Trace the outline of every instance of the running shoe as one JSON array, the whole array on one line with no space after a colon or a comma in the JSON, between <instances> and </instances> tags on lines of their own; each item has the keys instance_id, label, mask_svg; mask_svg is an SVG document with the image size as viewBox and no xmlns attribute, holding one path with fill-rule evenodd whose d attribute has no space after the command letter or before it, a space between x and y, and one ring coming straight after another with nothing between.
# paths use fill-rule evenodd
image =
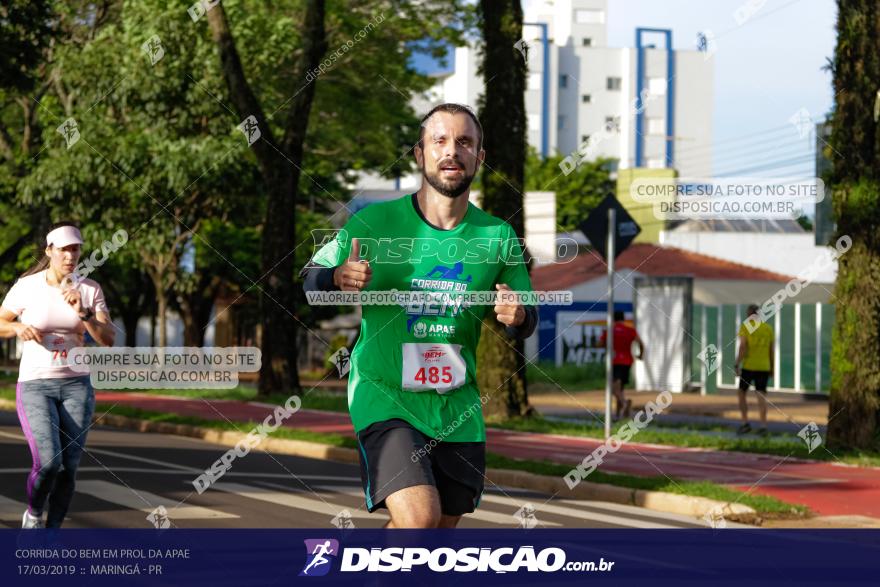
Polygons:
<instances>
[{"instance_id":1,"label":"running shoe","mask_svg":"<svg viewBox=\"0 0 880 587\"><path fill-rule=\"evenodd\" d=\"M22 529L38 529L45 528L41 517L31 515L29 510L25 510L22 520Z\"/></svg>"}]
</instances>

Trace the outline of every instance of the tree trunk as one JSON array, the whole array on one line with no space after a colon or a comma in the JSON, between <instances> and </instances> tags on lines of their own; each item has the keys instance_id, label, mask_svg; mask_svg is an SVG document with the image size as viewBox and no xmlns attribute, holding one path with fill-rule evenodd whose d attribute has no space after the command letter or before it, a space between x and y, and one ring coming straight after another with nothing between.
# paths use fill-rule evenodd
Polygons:
<instances>
[{"instance_id":1,"label":"tree trunk","mask_svg":"<svg viewBox=\"0 0 880 587\"><path fill-rule=\"evenodd\" d=\"M523 203L524 168L526 155L526 120L524 96L526 69L525 61L514 46L522 37L522 9L519 0L480 0L479 11L484 42L483 58L480 68L486 88L480 104L480 117L484 132L483 144L486 154L483 175L482 206L484 210L509 222L519 238L524 235ZM501 420L530 413L526 388L524 346L522 342L513 343L506 335L503 327L490 311L485 321L477 354L479 387L484 395L488 393L490 398L484 410L487 420Z\"/></svg>"},{"instance_id":2,"label":"tree trunk","mask_svg":"<svg viewBox=\"0 0 880 587\"><path fill-rule=\"evenodd\" d=\"M125 331L125 346L130 347L137 346L136 340L137 328L140 317L140 312L123 311L121 317Z\"/></svg>"},{"instance_id":3,"label":"tree trunk","mask_svg":"<svg viewBox=\"0 0 880 587\"><path fill-rule=\"evenodd\" d=\"M296 338L297 321L292 314L295 310L293 290L294 256L285 253L295 248L294 218L292 212L294 208L295 180L289 166L278 165L278 176L273 183L269 184L269 195L262 239L261 263L263 267L273 268L263 286L265 290L260 297L260 318L263 325L262 354L259 388L260 393L268 394L278 391L289 390L293 393L299 390Z\"/></svg>"},{"instance_id":4,"label":"tree trunk","mask_svg":"<svg viewBox=\"0 0 880 587\"><path fill-rule=\"evenodd\" d=\"M222 280L215 276L201 274L193 290L186 293L178 294L176 298L177 305L184 325L183 334L184 346L200 347L204 345L206 330L209 324L212 310L214 306L218 291Z\"/></svg>"},{"instance_id":5,"label":"tree trunk","mask_svg":"<svg viewBox=\"0 0 880 587\"><path fill-rule=\"evenodd\" d=\"M167 347L167 294L160 288L160 284L157 283L157 315L159 330L159 338L158 343L160 347Z\"/></svg>"},{"instance_id":6,"label":"tree trunk","mask_svg":"<svg viewBox=\"0 0 880 587\"><path fill-rule=\"evenodd\" d=\"M877 441L880 382L880 236L877 231L880 220L880 132L874 111L880 77L880 12L876 0L838 0L837 44L832 69L836 104L833 115L831 147L828 151L833 163L831 181L838 238L849 237L853 247L839 257L834 296L836 317L833 333L828 432L828 445L842 448L868 448Z\"/></svg>"},{"instance_id":7,"label":"tree trunk","mask_svg":"<svg viewBox=\"0 0 880 587\"><path fill-rule=\"evenodd\" d=\"M256 120L262 137L251 145L267 187L267 202L262 241L261 264L266 281L260 285L260 314L263 331L261 346L262 359L259 384L259 394L278 392L298 394L300 390L297 367L296 331L300 321L295 317L294 274L295 270L292 252L296 246L295 223L298 184L303 157L303 146L315 89L314 81L299 89L289 101L281 143L276 142L261 105L251 89L241 63L223 6L217 4L207 15L213 38L219 49L223 73L238 115L242 120L252 115ZM302 36L303 51L295 72L291 72L292 79L305 80L307 74L318 66L326 51L325 6L324 0L306 0Z\"/></svg>"}]
</instances>

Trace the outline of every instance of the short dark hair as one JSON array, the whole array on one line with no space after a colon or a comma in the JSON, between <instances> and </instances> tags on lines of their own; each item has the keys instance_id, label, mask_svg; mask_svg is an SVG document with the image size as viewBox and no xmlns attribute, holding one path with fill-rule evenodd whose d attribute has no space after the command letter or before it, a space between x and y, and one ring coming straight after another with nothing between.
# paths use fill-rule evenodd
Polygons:
<instances>
[{"instance_id":1,"label":"short dark hair","mask_svg":"<svg viewBox=\"0 0 880 587\"><path fill-rule=\"evenodd\" d=\"M434 107L426 114L422 118L420 124L418 146L423 149L423 140L426 122L437 112L445 112L453 114L464 113L468 115L474 123L478 131L477 149L478 151L482 148L483 132L481 124L472 108L464 104L454 103L443 103Z\"/></svg>"},{"instance_id":2,"label":"short dark hair","mask_svg":"<svg viewBox=\"0 0 880 587\"><path fill-rule=\"evenodd\" d=\"M758 313L760 307L756 304L750 304L747 308L747 317Z\"/></svg>"},{"instance_id":3,"label":"short dark hair","mask_svg":"<svg viewBox=\"0 0 880 587\"><path fill-rule=\"evenodd\" d=\"M615 321L623 321L625 316L624 312L619 310L615 310L614 313L613 317Z\"/></svg>"}]
</instances>

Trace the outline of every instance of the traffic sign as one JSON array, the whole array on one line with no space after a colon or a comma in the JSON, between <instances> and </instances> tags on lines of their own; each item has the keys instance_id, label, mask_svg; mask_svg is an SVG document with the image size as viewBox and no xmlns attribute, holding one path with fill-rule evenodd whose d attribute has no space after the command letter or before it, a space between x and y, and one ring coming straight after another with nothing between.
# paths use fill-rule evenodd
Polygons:
<instances>
[{"instance_id":1,"label":"traffic sign","mask_svg":"<svg viewBox=\"0 0 880 587\"><path fill-rule=\"evenodd\" d=\"M608 222L608 209L614 207L616 218L615 244L614 249L616 258L621 252L627 248L641 231L641 228L627 211L613 195L608 195L589 215L578 227L589 240L594 249L607 260Z\"/></svg>"}]
</instances>

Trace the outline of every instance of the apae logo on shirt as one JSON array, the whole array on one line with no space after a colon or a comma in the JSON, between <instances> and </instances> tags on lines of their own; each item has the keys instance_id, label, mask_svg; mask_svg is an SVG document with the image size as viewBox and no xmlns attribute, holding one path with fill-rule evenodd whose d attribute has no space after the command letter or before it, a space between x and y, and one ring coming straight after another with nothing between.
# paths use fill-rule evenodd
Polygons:
<instances>
[{"instance_id":1,"label":"apae logo on shirt","mask_svg":"<svg viewBox=\"0 0 880 587\"><path fill-rule=\"evenodd\" d=\"M407 321L407 330L419 339L431 334L450 336L455 334L455 325L435 324L428 325L418 320L423 316L456 317L463 311L463 300L454 296L443 295L431 296L426 294L425 298L416 300L404 306L409 317ZM460 261L451 266L439 264L435 266L422 277L411 278L411 291L437 292L441 294L451 292L465 292L473 279L473 275L464 276L464 263Z\"/></svg>"}]
</instances>

